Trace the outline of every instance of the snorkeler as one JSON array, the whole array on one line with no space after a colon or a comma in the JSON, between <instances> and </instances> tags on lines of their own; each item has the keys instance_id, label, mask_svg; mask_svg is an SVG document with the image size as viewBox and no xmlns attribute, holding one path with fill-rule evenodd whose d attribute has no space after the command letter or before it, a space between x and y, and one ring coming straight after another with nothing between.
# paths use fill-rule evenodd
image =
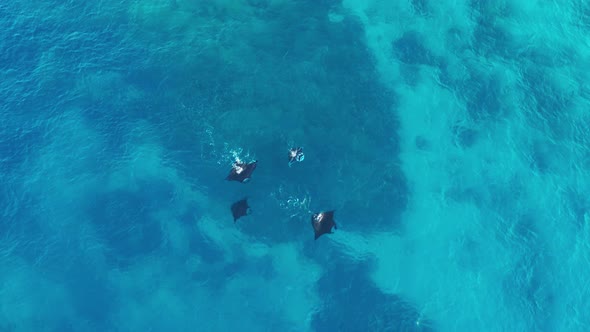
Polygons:
<instances>
[{"instance_id":1,"label":"snorkeler","mask_svg":"<svg viewBox=\"0 0 590 332\"><path fill-rule=\"evenodd\" d=\"M302 147L299 147L295 148L291 148L289 151L289 168L293 163L297 162L301 162L303 161L305 156L304 157L303 149Z\"/></svg>"}]
</instances>

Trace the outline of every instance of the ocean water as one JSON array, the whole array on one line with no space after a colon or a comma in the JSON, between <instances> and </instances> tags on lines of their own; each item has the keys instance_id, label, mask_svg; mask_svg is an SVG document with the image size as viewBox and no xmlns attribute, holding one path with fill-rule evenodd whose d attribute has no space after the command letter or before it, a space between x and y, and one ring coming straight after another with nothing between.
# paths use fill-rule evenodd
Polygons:
<instances>
[{"instance_id":1,"label":"ocean water","mask_svg":"<svg viewBox=\"0 0 590 332\"><path fill-rule=\"evenodd\" d=\"M0 7L0 331L590 331L590 85L590 6L584 1L515 0L511 1L258 0L30 1L3 0ZM235 157L259 162L249 184L224 180ZM338 229L314 241L310 214L333 209ZM229 209L232 203L247 196L253 213L234 223ZM304 146L306 159L288 168L286 151L293 146Z\"/></svg>"}]
</instances>

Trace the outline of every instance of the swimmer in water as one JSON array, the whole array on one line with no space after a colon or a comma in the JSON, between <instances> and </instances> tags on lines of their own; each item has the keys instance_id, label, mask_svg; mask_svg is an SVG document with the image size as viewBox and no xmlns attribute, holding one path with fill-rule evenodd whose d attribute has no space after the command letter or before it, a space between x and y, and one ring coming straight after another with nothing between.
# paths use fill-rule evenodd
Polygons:
<instances>
[{"instance_id":1,"label":"swimmer in water","mask_svg":"<svg viewBox=\"0 0 590 332\"><path fill-rule=\"evenodd\" d=\"M304 157L303 148L301 147L297 147L295 148L291 148L289 151L289 157L288 155L289 163L289 168L293 163L297 162L301 162L303 161L305 156Z\"/></svg>"}]
</instances>

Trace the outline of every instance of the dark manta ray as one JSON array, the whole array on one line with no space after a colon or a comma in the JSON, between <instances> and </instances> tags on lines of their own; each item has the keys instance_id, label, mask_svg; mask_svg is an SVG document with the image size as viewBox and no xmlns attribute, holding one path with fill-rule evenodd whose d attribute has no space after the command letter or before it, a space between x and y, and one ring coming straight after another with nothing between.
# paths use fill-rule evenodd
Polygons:
<instances>
[{"instance_id":1,"label":"dark manta ray","mask_svg":"<svg viewBox=\"0 0 590 332\"><path fill-rule=\"evenodd\" d=\"M234 220L234 224L240 217L246 216L251 213L250 212L250 208L247 202L247 198L245 198L232 204L231 209Z\"/></svg>"},{"instance_id":2,"label":"dark manta ray","mask_svg":"<svg viewBox=\"0 0 590 332\"><path fill-rule=\"evenodd\" d=\"M229 174L225 180L242 182L243 183L248 182L257 165L257 160L250 163L244 163L237 160L233 165L231 170Z\"/></svg>"},{"instance_id":3,"label":"dark manta ray","mask_svg":"<svg viewBox=\"0 0 590 332\"><path fill-rule=\"evenodd\" d=\"M337 226L334 220L334 210L331 211L323 212L313 214L311 218L311 224L314 230L315 236L315 241L324 234L332 234L332 226L337 230Z\"/></svg>"}]
</instances>

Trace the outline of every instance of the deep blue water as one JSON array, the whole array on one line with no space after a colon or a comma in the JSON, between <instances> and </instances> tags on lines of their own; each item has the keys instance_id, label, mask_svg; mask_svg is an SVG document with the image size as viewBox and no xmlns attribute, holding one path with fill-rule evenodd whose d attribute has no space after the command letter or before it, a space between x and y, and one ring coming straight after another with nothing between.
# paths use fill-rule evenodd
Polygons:
<instances>
[{"instance_id":1,"label":"deep blue water","mask_svg":"<svg viewBox=\"0 0 590 332\"><path fill-rule=\"evenodd\" d=\"M590 271L589 179L590 151L588 68L589 6L580 1L543 2L298 0L186 0L41 2L5 0L0 9L0 331L588 331L590 327ZM235 157L260 162L249 183L243 184L224 180ZM335 209L337 230L314 241L310 214ZM253 213L234 224L230 204L247 196ZM288 167L287 151L291 146L304 146L306 160Z\"/></svg>"}]
</instances>

